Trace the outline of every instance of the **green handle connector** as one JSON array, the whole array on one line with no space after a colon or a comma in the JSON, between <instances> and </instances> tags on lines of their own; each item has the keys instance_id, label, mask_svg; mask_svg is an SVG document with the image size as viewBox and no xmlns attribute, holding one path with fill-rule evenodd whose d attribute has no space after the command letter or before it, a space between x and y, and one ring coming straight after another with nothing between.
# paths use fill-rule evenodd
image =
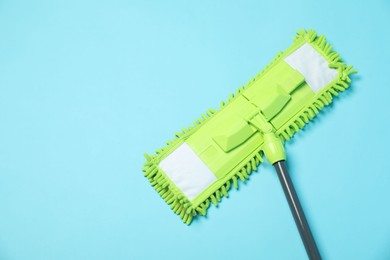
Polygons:
<instances>
[{"instance_id":1,"label":"green handle connector","mask_svg":"<svg viewBox=\"0 0 390 260\"><path fill-rule=\"evenodd\" d=\"M272 165L277 162L282 160L286 160L286 156L285 151L282 140L276 135L274 127L269 123L260 110L249 122L259 130L263 135L264 142L262 148L264 154L269 163Z\"/></svg>"},{"instance_id":2,"label":"green handle connector","mask_svg":"<svg viewBox=\"0 0 390 260\"><path fill-rule=\"evenodd\" d=\"M286 155L284 147L282 142L280 138L276 135L274 131L266 133L264 133L264 142L262 150L266 158L271 165L279 161L286 160Z\"/></svg>"}]
</instances>

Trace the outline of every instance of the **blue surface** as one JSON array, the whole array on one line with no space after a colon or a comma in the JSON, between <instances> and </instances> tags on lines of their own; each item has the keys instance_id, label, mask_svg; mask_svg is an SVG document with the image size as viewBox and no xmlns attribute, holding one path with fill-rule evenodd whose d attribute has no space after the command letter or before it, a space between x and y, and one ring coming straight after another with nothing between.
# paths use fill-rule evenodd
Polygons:
<instances>
[{"instance_id":1,"label":"blue surface","mask_svg":"<svg viewBox=\"0 0 390 260\"><path fill-rule=\"evenodd\" d=\"M390 176L388 168L389 130L389 91L390 2L383 0L364 5L354 1L298 1L293 6L290 1L216 2L182 3L178 1L164 1L152 3L121 1L19 1L2 0L0 7L0 259L305 259L306 255L276 175L269 165L264 164L239 191L232 191L218 208L210 207L208 216L196 219L191 226L184 225L149 185L141 172L144 152L151 153L173 137L174 132L189 124L209 107L217 108L220 101L264 67L277 53L290 45L297 29L312 28L326 35L336 50L360 71L351 89L343 94L286 146L291 174L324 259L390 259Z\"/></svg>"}]
</instances>

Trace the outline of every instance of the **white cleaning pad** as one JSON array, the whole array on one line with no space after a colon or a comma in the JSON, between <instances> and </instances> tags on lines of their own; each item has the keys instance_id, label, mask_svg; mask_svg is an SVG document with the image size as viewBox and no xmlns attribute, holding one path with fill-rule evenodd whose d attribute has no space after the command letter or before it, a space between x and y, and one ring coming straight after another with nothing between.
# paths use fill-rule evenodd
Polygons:
<instances>
[{"instance_id":1,"label":"white cleaning pad","mask_svg":"<svg viewBox=\"0 0 390 260\"><path fill-rule=\"evenodd\" d=\"M283 60L287 63L293 68L301 73L304 77L306 82L312 89L316 93L335 79L338 75L337 70L328 67L328 63L323 56L319 53L310 45L310 44L306 43L300 47L287 57Z\"/></svg>"},{"instance_id":2,"label":"white cleaning pad","mask_svg":"<svg viewBox=\"0 0 390 260\"><path fill-rule=\"evenodd\" d=\"M185 142L181 145L173 152L160 162L159 166L174 183L190 200L194 199L198 195L206 188L215 181L217 180L216 176L209 169Z\"/></svg>"}]
</instances>

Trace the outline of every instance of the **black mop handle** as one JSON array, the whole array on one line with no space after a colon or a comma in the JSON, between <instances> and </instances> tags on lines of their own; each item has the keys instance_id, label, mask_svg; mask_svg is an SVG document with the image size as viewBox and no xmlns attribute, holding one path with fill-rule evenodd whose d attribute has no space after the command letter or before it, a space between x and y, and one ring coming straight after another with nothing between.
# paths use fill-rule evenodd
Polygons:
<instances>
[{"instance_id":1,"label":"black mop handle","mask_svg":"<svg viewBox=\"0 0 390 260\"><path fill-rule=\"evenodd\" d=\"M320 260L321 258L316 244L313 237L300 203L293 185L289 175L284 161L280 161L273 164L276 170L292 213L296 224L308 255L310 260Z\"/></svg>"}]
</instances>

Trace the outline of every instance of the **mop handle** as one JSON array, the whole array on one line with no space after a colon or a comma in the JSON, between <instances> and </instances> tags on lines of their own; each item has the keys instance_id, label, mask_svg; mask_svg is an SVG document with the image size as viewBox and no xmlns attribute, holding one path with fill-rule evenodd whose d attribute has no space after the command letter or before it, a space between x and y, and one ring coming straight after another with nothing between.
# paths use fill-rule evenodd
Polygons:
<instances>
[{"instance_id":1,"label":"mop handle","mask_svg":"<svg viewBox=\"0 0 390 260\"><path fill-rule=\"evenodd\" d=\"M283 189L296 224L298 229L305 248L310 260L322 260L318 250L317 246L315 242L308 224L304 213L300 203L293 185L287 170L284 159L275 163L274 162L274 166L276 170Z\"/></svg>"}]
</instances>

